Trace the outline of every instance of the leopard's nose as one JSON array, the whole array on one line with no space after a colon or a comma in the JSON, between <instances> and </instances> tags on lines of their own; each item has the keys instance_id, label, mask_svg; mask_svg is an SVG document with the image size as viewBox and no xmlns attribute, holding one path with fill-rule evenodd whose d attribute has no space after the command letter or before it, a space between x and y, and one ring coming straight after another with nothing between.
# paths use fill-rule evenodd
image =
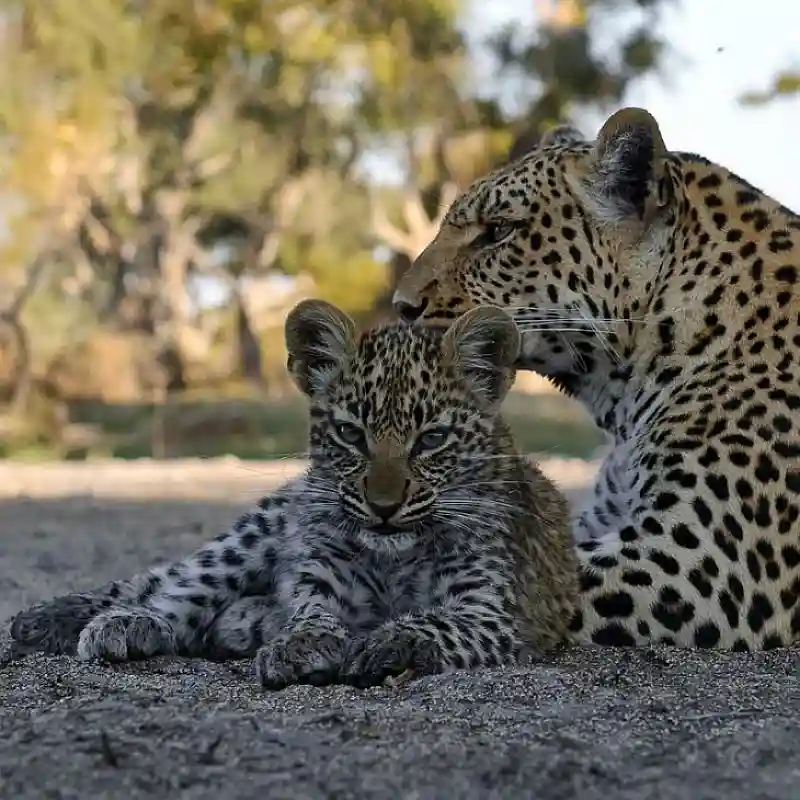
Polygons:
<instances>
[{"instance_id":1,"label":"leopard's nose","mask_svg":"<svg viewBox=\"0 0 800 800\"><path fill-rule=\"evenodd\" d=\"M385 480L389 476L379 475L366 476L364 480L364 498L372 513L384 523L389 521L402 507L409 491L410 482L401 478L397 481Z\"/></svg>"},{"instance_id":2,"label":"leopard's nose","mask_svg":"<svg viewBox=\"0 0 800 800\"><path fill-rule=\"evenodd\" d=\"M424 312L428 304L428 300L424 299L416 302L410 300L396 291L393 297L392 304L394 309L399 315L403 321L410 324L418 320Z\"/></svg>"},{"instance_id":3,"label":"leopard's nose","mask_svg":"<svg viewBox=\"0 0 800 800\"><path fill-rule=\"evenodd\" d=\"M384 522L389 521L402 506L402 502L388 501L381 499L376 499L372 500L367 500L371 511Z\"/></svg>"}]
</instances>

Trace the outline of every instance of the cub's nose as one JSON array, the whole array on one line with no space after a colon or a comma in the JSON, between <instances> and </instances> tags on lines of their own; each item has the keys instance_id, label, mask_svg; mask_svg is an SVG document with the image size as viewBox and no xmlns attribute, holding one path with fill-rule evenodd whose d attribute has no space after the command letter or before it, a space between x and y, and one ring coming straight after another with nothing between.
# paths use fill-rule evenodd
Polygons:
<instances>
[{"instance_id":1,"label":"cub's nose","mask_svg":"<svg viewBox=\"0 0 800 800\"><path fill-rule=\"evenodd\" d=\"M395 292L392 303L394 309L405 323L412 323L416 321L420 318L428 304L428 300L424 299L416 303L412 302L405 298L397 292Z\"/></svg>"},{"instance_id":2,"label":"cub's nose","mask_svg":"<svg viewBox=\"0 0 800 800\"><path fill-rule=\"evenodd\" d=\"M389 501L374 499L376 500L367 500L368 504L372 512L384 522L386 522L402 507L402 502Z\"/></svg>"}]
</instances>

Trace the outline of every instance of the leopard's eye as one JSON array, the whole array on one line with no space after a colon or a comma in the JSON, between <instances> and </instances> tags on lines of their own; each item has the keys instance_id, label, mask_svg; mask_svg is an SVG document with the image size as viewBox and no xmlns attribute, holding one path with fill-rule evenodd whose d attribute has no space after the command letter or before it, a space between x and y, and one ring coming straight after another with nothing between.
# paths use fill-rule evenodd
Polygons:
<instances>
[{"instance_id":1,"label":"leopard's eye","mask_svg":"<svg viewBox=\"0 0 800 800\"><path fill-rule=\"evenodd\" d=\"M335 424L335 431L338 438L346 444L359 447L365 445L365 436L363 430L357 425L351 422L343 421Z\"/></svg>"},{"instance_id":2,"label":"leopard's eye","mask_svg":"<svg viewBox=\"0 0 800 800\"><path fill-rule=\"evenodd\" d=\"M511 223L489 223L484 226L484 230L480 237L485 244L499 244L513 234L515 230L515 225Z\"/></svg>"},{"instance_id":3,"label":"leopard's eye","mask_svg":"<svg viewBox=\"0 0 800 800\"><path fill-rule=\"evenodd\" d=\"M431 451L441 447L448 441L449 430L445 428L434 428L422 433L418 438L415 444L415 448L418 452L423 451Z\"/></svg>"}]
</instances>

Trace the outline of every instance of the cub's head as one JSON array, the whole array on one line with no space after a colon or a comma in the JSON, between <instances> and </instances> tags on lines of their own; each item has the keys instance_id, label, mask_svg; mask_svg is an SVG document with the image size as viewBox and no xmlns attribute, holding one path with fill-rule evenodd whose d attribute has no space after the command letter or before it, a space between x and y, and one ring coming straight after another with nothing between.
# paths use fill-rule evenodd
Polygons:
<instances>
[{"instance_id":1,"label":"cub's head","mask_svg":"<svg viewBox=\"0 0 800 800\"><path fill-rule=\"evenodd\" d=\"M607 381L632 352L636 326L626 321L660 309L657 294L662 269L675 245L677 220L682 211L684 186L677 161L668 154L655 120L644 110L629 108L616 113L602 127L595 142L586 142L574 128L562 126L546 134L537 150L475 182L450 208L439 231L399 283L394 306L407 321L446 321L478 305L496 305L511 312L523 336L521 367L534 369L577 393L581 377L594 372Z\"/></svg>"},{"instance_id":2,"label":"cub's head","mask_svg":"<svg viewBox=\"0 0 800 800\"><path fill-rule=\"evenodd\" d=\"M366 546L400 549L411 546L437 522L467 536L476 535L477 520L489 521L494 511L480 500L498 493L491 480L500 466L496 455L512 452L498 419L499 407L514 379L514 365L519 353L520 337L512 319L498 308L478 308L463 316L445 332L432 326L389 325L357 336L354 323L346 314L324 301L310 300L296 306L286 321L287 364L297 386L310 400L309 487L322 515L343 531L359 532ZM502 504L496 503L494 512L500 515Z\"/></svg>"}]
</instances>

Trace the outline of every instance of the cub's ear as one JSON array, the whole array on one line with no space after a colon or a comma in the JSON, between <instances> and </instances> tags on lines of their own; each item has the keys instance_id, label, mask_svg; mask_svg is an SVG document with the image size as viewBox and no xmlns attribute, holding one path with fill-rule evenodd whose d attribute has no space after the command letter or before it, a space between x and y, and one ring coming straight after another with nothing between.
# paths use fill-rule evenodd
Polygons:
<instances>
[{"instance_id":1,"label":"cub's ear","mask_svg":"<svg viewBox=\"0 0 800 800\"><path fill-rule=\"evenodd\" d=\"M338 308L322 300L306 300L301 302L289 313L285 325L285 340L288 353L287 367L295 383L304 394L311 396L324 390L331 379L356 351L356 327L352 319Z\"/></svg>"},{"instance_id":2,"label":"cub's ear","mask_svg":"<svg viewBox=\"0 0 800 800\"><path fill-rule=\"evenodd\" d=\"M443 337L442 347L445 359L459 371L475 394L487 401L488 405L493 406L502 401L513 383L515 375L515 363L520 353L521 339L518 329L509 315L500 308L489 306L481 306L463 314L449 327Z\"/></svg>"},{"instance_id":3,"label":"cub's ear","mask_svg":"<svg viewBox=\"0 0 800 800\"><path fill-rule=\"evenodd\" d=\"M586 139L577 127L571 124L560 124L550 129L543 134L539 143L539 147L560 146L567 146L584 143Z\"/></svg>"},{"instance_id":4,"label":"cub's ear","mask_svg":"<svg viewBox=\"0 0 800 800\"><path fill-rule=\"evenodd\" d=\"M592 166L587 177L588 188L601 216L608 222L648 221L653 212L669 203L671 196L671 188L665 167L666 148L657 122L649 112L638 108L625 108L612 115L602 127L596 140Z\"/></svg>"}]
</instances>

